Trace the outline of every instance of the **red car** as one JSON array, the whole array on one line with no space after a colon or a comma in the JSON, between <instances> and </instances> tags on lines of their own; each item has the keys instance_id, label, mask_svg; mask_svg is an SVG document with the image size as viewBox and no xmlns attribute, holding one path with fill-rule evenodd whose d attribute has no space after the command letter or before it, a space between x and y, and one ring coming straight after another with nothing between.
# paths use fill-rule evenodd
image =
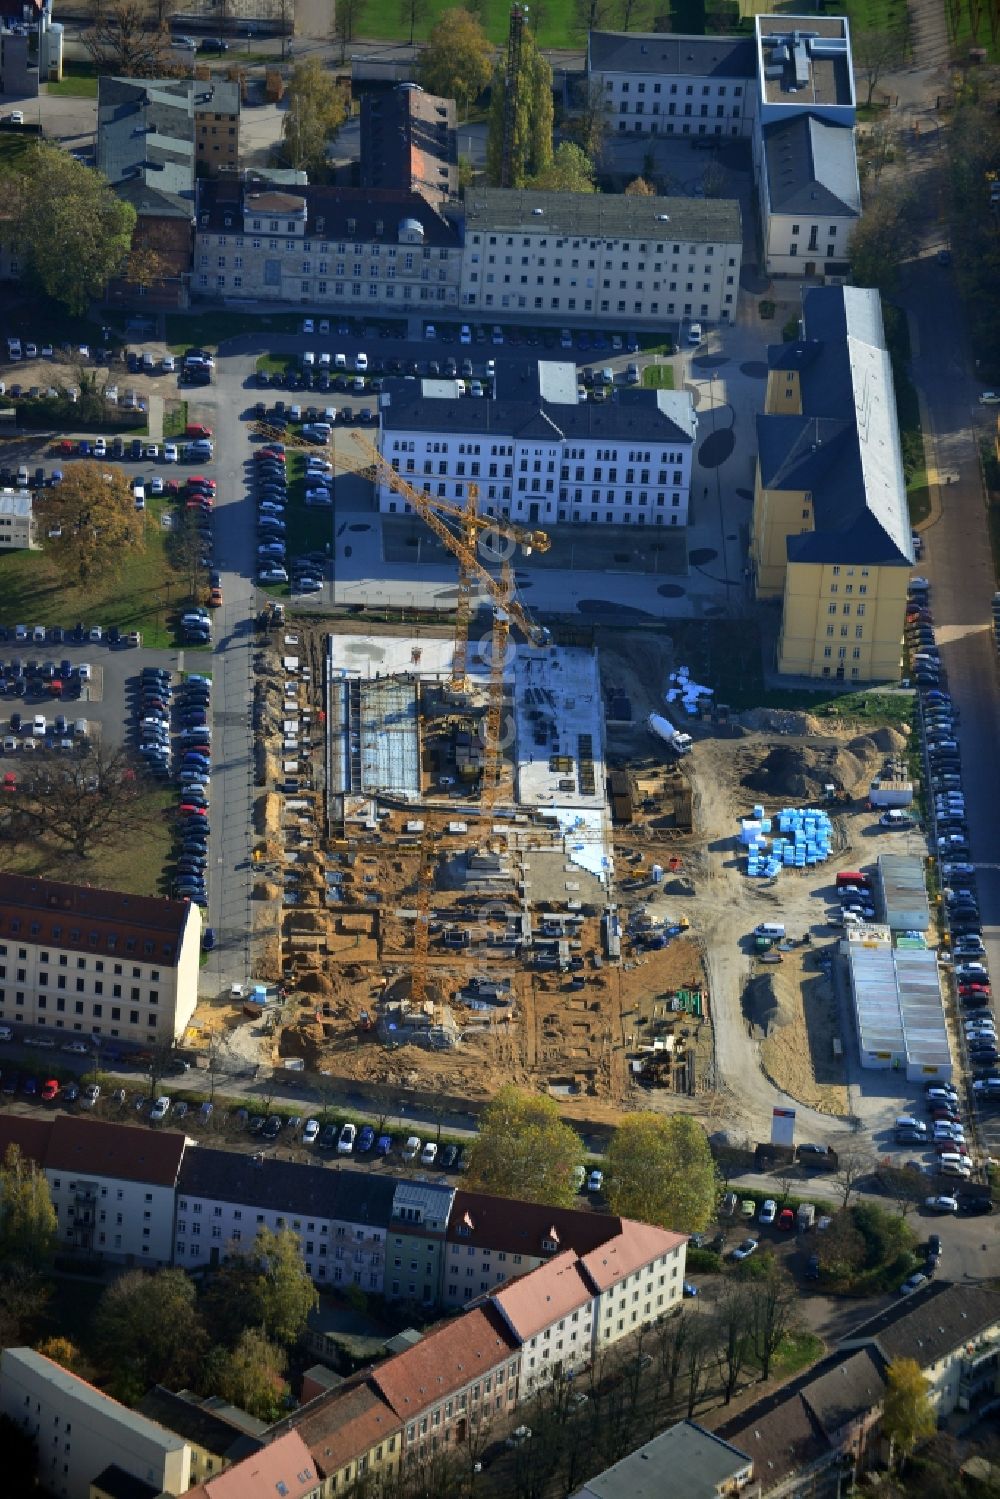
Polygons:
<instances>
[{"instance_id":1,"label":"red car","mask_svg":"<svg viewBox=\"0 0 1000 1499\"><path fill-rule=\"evenodd\" d=\"M957 1154L967 1158L969 1156L969 1152L964 1142L952 1140L939 1140L935 1142L935 1151L938 1155L951 1154Z\"/></svg>"},{"instance_id":2,"label":"red car","mask_svg":"<svg viewBox=\"0 0 1000 1499\"><path fill-rule=\"evenodd\" d=\"M188 803L182 803L178 809L178 816L184 816L195 815L203 818L207 818L207 809L203 807Z\"/></svg>"},{"instance_id":3,"label":"red car","mask_svg":"<svg viewBox=\"0 0 1000 1499\"><path fill-rule=\"evenodd\" d=\"M193 475L188 480L188 488L202 488L214 492L216 489L216 481L200 475Z\"/></svg>"},{"instance_id":4,"label":"red car","mask_svg":"<svg viewBox=\"0 0 1000 1499\"><path fill-rule=\"evenodd\" d=\"M210 439L214 436L211 428L205 425L196 423L188 423L185 429L185 437L195 439Z\"/></svg>"},{"instance_id":5,"label":"red car","mask_svg":"<svg viewBox=\"0 0 1000 1499\"><path fill-rule=\"evenodd\" d=\"M49 1102L54 1101L60 1090L60 1086L58 1081L54 1079L49 1079L43 1085L41 1090L40 1097L43 1102Z\"/></svg>"},{"instance_id":6,"label":"red car","mask_svg":"<svg viewBox=\"0 0 1000 1499\"><path fill-rule=\"evenodd\" d=\"M266 460L278 462L280 465L286 462L286 454L270 448L262 448L255 453L255 460L260 461Z\"/></svg>"},{"instance_id":7,"label":"red car","mask_svg":"<svg viewBox=\"0 0 1000 1499\"><path fill-rule=\"evenodd\" d=\"M790 1232L794 1229L795 1221L795 1215L792 1209L786 1208L780 1212L777 1222L777 1226L779 1230Z\"/></svg>"},{"instance_id":8,"label":"red car","mask_svg":"<svg viewBox=\"0 0 1000 1499\"><path fill-rule=\"evenodd\" d=\"M3 777L3 790L9 792L17 790L17 781L15 773L11 772L6 772Z\"/></svg>"},{"instance_id":9,"label":"red car","mask_svg":"<svg viewBox=\"0 0 1000 1499\"><path fill-rule=\"evenodd\" d=\"M214 608L221 607L223 603L223 596L221 587L215 587L211 590L208 603L210 608Z\"/></svg>"}]
</instances>

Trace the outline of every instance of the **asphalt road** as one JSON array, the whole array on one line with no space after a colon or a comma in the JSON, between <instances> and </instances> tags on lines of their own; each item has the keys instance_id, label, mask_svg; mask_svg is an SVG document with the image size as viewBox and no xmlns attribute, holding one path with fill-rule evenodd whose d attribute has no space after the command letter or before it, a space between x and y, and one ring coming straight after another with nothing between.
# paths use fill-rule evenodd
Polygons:
<instances>
[{"instance_id":1,"label":"asphalt road","mask_svg":"<svg viewBox=\"0 0 1000 1499\"><path fill-rule=\"evenodd\" d=\"M917 330L919 348L913 349L913 376L924 398L937 469L946 479L940 486L940 515L924 533L925 554L918 568L929 578L937 639L950 693L959 709L962 768L985 944L992 973L1000 975L1000 798L997 794L997 746L1000 741L1000 686L991 623L991 600L995 585L977 446L993 419L992 411L977 404L982 385L969 374L972 364L966 340L964 311L951 273L926 256L911 266L904 299ZM1000 1157L1000 1110L994 1108L980 1116L981 1137L989 1152Z\"/></svg>"}]
</instances>

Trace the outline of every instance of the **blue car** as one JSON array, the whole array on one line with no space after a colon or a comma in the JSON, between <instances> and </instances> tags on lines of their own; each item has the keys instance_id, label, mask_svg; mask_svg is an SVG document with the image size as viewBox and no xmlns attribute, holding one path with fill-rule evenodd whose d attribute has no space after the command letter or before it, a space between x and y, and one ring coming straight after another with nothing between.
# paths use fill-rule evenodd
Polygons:
<instances>
[{"instance_id":1,"label":"blue car","mask_svg":"<svg viewBox=\"0 0 1000 1499\"><path fill-rule=\"evenodd\" d=\"M203 947L206 952L212 951L216 944L216 935L213 927L206 927L203 937Z\"/></svg>"},{"instance_id":2,"label":"blue car","mask_svg":"<svg viewBox=\"0 0 1000 1499\"><path fill-rule=\"evenodd\" d=\"M363 1153L370 1150L375 1142L375 1132L371 1125L364 1125L360 1131L355 1149L355 1153Z\"/></svg>"},{"instance_id":3,"label":"blue car","mask_svg":"<svg viewBox=\"0 0 1000 1499\"><path fill-rule=\"evenodd\" d=\"M378 1139L376 1147L376 1154L383 1157L388 1155L392 1147L392 1139L391 1135L381 1135Z\"/></svg>"},{"instance_id":4,"label":"blue car","mask_svg":"<svg viewBox=\"0 0 1000 1499\"><path fill-rule=\"evenodd\" d=\"M687 1298L693 1298L699 1296L699 1288L690 1281L683 1281L683 1296Z\"/></svg>"}]
</instances>

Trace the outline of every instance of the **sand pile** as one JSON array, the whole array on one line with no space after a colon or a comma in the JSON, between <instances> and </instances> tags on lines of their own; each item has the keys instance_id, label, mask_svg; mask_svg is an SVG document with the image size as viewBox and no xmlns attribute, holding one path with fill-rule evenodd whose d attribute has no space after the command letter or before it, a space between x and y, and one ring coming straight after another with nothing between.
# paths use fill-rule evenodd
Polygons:
<instances>
[{"instance_id":1,"label":"sand pile","mask_svg":"<svg viewBox=\"0 0 1000 1499\"><path fill-rule=\"evenodd\" d=\"M897 755L904 751L907 745L907 738L905 734L885 725L849 741L848 748L860 754L876 753Z\"/></svg>"},{"instance_id":2,"label":"sand pile","mask_svg":"<svg viewBox=\"0 0 1000 1499\"><path fill-rule=\"evenodd\" d=\"M807 800L823 797L825 787L830 784L851 792L867 778L867 767L863 759L848 749L797 747L791 744L780 744L773 747L756 767L742 777L742 785L769 798Z\"/></svg>"},{"instance_id":3,"label":"sand pile","mask_svg":"<svg viewBox=\"0 0 1000 1499\"><path fill-rule=\"evenodd\" d=\"M801 711L766 708L757 708L746 711L739 715L739 721L745 728L766 733L777 733L802 736L823 735L829 732L826 726L813 716Z\"/></svg>"}]
</instances>

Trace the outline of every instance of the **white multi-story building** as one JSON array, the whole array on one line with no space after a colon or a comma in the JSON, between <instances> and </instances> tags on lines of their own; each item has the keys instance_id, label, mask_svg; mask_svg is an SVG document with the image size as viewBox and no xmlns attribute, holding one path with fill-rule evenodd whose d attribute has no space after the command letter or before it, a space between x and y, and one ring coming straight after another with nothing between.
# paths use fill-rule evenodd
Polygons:
<instances>
[{"instance_id":1,"label":"white multi-story building","mask_svg":"<svg viewBox=\"0 0 1000 1499\"><path fill-rule=\"evenodd\" d=\"M738 295L743 240L739 204L735 199L670 198L476 188L466 196L461 306L474 314L535 313L558 320L625 321L639 327L688 317L716 322L732 322Z\"/></svg>"},{"instance_id":2,"label":"white multi-story building","mask_svg":"<svg viewBox=\"0 0 1000 1499\"><path fill-rule=\"evenodd\" d=\"M437 498L462 502L469 479L478 482L480 510L525 522L683 526L687 521L696 418L689 392L624 389L606 403L561 404L540 399L450 399L424 395L418 383L395 383L382 407L379 440L383 458L412 485ZM405 513L408 503L386 483L379 484L379 508L388 513Z\"/></svg>"},{"instance_id":3,"label":"white multi-story building","mask_svg":"<svg viewBox=\"0 0 1000 1499\"><path fill-rule=\"evenodd\" d=\"M602 1350L652 1324L682 1299L687 1240L685 1236L632 1220L622 1219L621 1233L607 1243L580 1257L580 1264L594 1291L593 1338L595 1352Z\"/></svg>"},{"instance_id":4,"label":"white multi-story building","mask_svg":"<svg viewBox=\"0 0 1000 1499\"><path fill-rule=\"evenodd\" d=\"M28 549L34 544L34 523L31 491L25 490L2 489L0 493L0 549Z\"/></svg>"},{"instance_id":5,"label":"white multi-story building","mask_svg":"<svg viewBox=\"0 0 1000 1499\"><path fill-rule=\"evenodd\" d=\"M7 873L0 874L0 1020L38 1028L148 1044L173 1041L182 1035L196 1007L199 972L201 921L199 909L192 903L130 894Z\"/></svg>"},{"instance_id":6,"label":"white multi-story building","mask_svg":"<svg viewBox=\"0 0 1000 1499\"><path fill-rule=\"evenodd\" d=\"M219 1264L231 1249L249 1251L260 1228L292 1230L298 1237L307 1271L318 1284L356 1286L367 1292L382 1292L384 1285L387 1226L391 1218L395 1180L349 1170L330 1171L269 1156L249 1156L194 1145L185 1152L177 1180L174 1255L176 1264L188 1269Z\"/></svg>"},{"instance_id":7,"label":"white multi-story building","mask_svg":"<svg viewBox=\"0 0 1000 1499\"><path fill-rule=\"evenodd\" d=\"M753 39L746 37L701 36L591 31L588 40L587 70L589 79L601 89L609 131L616 133L642 133L687 136L746 136L752 131L758 97Z\"/></svg>"},{"instance_id":8,"label":"white multi-story building","mask_svg":"<svg viewBox=\"0 0 1000 1499\"><path fill-rule=\"evenodd\" d=\"M46 1492L60 1499L89 1499L91 1484L111 1466L133 1481L140 1480L146 1493L181 1495L190 1487L190 1448L182 1438L107 1396L82 1379L29 1348L5 1348L0 1359L0 1410L36 1443L38 1477Z\"/></svg>"}]
</instances>

